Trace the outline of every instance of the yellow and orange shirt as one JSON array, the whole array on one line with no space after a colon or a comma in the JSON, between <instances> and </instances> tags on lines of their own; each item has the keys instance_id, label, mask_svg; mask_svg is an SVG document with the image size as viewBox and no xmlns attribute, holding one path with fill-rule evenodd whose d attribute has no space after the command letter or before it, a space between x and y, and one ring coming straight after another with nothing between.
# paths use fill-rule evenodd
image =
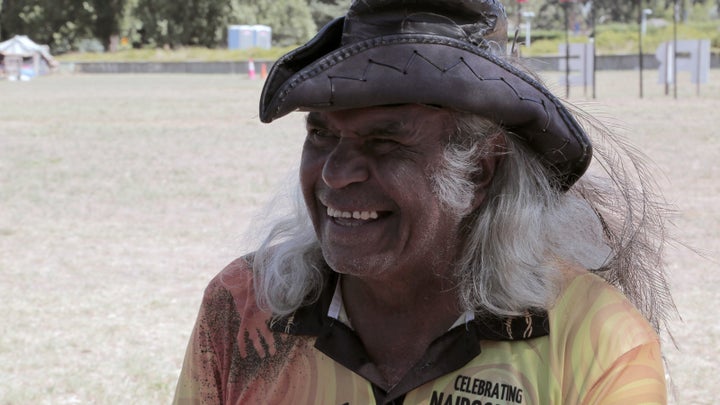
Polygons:
<instances>
[{"instance_id":1,"label":"yellow and orange shirt","mask_svg":"<svg viewBox=\"0 0 720 405\"><path fill-rule=\"evenodd\" d=\"M573 275L550 311L516 318L499 319L466 314L444 335L433 341L422 360L390 391L384 391L373 382L377 372L344 314L335 276L330 270L325 290L317 302L300 309L290 317L273 321L271 314L261 311L256 304L251 271L246 261L238 259L221 272L207 287L196 324L192 333L175 395L175 404L425 404L450 405L565 404L666 404L665 379L658 337L640 313L617 290L595 275L585 272Z\"/></svg>"}]
</instances>

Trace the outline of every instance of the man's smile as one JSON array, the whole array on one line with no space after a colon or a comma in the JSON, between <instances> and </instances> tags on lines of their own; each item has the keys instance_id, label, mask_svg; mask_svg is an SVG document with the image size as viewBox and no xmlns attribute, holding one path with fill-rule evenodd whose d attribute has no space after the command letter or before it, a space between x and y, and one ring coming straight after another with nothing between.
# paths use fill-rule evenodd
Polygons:
<instances>
[{"instance_id":1,"label":"man's smile","mask_svg":"<svg viewBox=\"0 0 720 405\"><path fill-rule=\"evenodd\" d=\"M446 126L452 116L448 110L436 110L420 105L411 104L386 107L374 107L310 113L307 118L307 132L300 169L300 178L305 201L310 211L323 256L330 267L338 273L374 279L381 277L404 277L431 263L450 262L445 256L450 249L434 250L434 243L456 246L458 218L445 212L435 193L432 169L442 163L447 140L451 132Z\"/></svg>"},{"instance_id":2,"label":"man's smile","mask_svg":"<svg viewBox=\"0 0 720 405\"><path fill-rule=\"evenodd\" d=\"M343 211L335 209L327 206L327 215L333 218L353 219L368 220L373 220L378 218L379 216L377 211Z\"/></svg>"}]
</instances>

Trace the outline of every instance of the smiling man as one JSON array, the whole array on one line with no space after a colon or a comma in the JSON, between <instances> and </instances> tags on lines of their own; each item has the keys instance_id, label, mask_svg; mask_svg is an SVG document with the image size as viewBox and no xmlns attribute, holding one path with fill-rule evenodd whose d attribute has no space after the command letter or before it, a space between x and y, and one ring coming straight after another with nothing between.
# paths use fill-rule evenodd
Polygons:
<instances>
[{"instance_id":1,"label":"smiling man","mask_svg":"<svg viewBox=\"0 0 720 405\"><path fill-rule=\"evenodd\" d=\"M506 56L506 16L499 2L489 0L367 0L354 2L346 16L329 23L313 40L280 59L269 74L260 102L260 117L265 123L297 110L308 112L299 177L303 208L286 218L279 218L258 250L230 264L208 286L186 355L175 398L175 403L322 404L665 404L666 388L658 331L671 304L661 265L663 219L641 177L635 186L624 169L616 170L602 158L604 173L586 175L594 148L617 164L613 149L590 141L590 129L603 139L614 139L600 125L583 124L534 77L513 65Z\"/></svg>"}]
</instances>

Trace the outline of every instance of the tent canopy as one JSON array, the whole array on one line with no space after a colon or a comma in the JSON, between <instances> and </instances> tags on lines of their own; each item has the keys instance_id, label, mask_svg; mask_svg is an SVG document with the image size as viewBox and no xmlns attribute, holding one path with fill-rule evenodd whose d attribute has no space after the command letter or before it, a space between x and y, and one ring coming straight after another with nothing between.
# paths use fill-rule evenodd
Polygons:
<instances>
[{"instance_id":1,"label":"tent canopy","mask_svg":"<svg viewBox=\"0 0 720 405\"><path fill-rule=\"evenodd\" d=\"M50 63L54 62L54 58L50 54L43 46L39 45L24 35L17 35L12 38L3 42L0 42L0 54L7 56L20 56L24 58L32 57L35 55L39 55Z\"/></svg>"}]
</instances>

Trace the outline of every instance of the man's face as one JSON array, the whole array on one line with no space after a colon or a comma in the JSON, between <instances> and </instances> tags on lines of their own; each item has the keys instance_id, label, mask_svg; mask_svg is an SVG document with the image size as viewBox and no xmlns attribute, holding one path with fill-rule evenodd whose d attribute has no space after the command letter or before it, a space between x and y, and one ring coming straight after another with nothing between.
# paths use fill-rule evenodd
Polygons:
<instances>
[{"instance_id":1,"label":"man's face","mask_svg":"<svg viewBox=\"0 0 720 405\"><path fill-rule=\"evenodd\" d=\"M431 177L442 161L443 152L452 129L449 111L416 105L388 106L308 114L307 135L303 150L300 177L304 197L325 258L332 269L340 273L379 279L394 275L423 277L422 269L436 273L446 274L457 251L459 217L444 208L434 193Z\"/></svg>"}]
</instances>

